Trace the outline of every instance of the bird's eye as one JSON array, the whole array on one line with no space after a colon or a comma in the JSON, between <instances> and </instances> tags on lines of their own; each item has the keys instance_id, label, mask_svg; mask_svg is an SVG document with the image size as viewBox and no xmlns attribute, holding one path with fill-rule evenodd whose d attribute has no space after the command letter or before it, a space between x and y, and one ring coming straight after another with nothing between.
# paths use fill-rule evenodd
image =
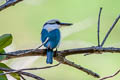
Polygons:
<instances>
[{"instance_id":1,"label":"bird's eye","mask_svg":"<svg viewBox=\"0 0 120 80\"><path fill-rule=\"evenodd\" d=\"M60 22L58 21L55 22L58 24L60 24Z\"/></svg>"}]
</instances>

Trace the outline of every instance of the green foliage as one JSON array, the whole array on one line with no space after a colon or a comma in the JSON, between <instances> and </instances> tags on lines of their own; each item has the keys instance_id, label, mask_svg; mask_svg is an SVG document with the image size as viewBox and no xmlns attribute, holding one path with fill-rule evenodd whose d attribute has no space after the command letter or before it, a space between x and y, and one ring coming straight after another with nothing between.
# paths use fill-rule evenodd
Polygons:
<instances>
[{"instance_id":1,"label":"green foliage","mask_svg":"<svg viewBox=\"0 0 120 80\"><path fill-rule=\"evenodd\" d=\"M13 73L9 74L17 80L20 80L20 78L19 74L15 73ZM6 65L7 64L1 63L0 62L0 67L10 69L12 69ZM0 75L0 79L1 80L8 80L6 79L1 79L2 78L6 77L4 76L6 75L2 75L1 77ZM3 73L3 71L0 72Z\"/></svg>"},{"instance_id":2,"label":"green foliage","mask_svg":"<svg viewBox=\"0 0 120 80\"><path fill-rule=\"evenodd\" d=\"M10 34L5 34L1 36L0 37L0 54L4 54L5 52L4 48L8 46L12 43L12 35ZM20 78L19 74L15 73L13 73L9 74L17 80L20 80ZM0 62L0 67L10 69L12 69L6 65L7 64L1 63ZM7 75L1 75L0 78L0 80L8 80L6 76ZM6 55L1 55L0 58L1 61L3 59L6 58ZM0 71L0 73L5 73L2 71Z\"/></svg>"},{"instance_id":3,"label":"green foliage","mask_svg":"<svg viewBox=\"0 0 120 80\"><path fill-rule=\"evenodd\" d=\"M21 80L20 77L20 75L16 73L11 73L10 75L16 79L17 80Z\"/></svg>"},{"instance_id":4,"label":"green foliage","mask_svg":"<svg viewBox=\"0 0 120 80\"><path fill-rule=\"evenodd\" d=\"M1 36L0 37L0 49L2 49L6 47L12 43L12 35L10 34L5 34Z\"/></svg>"},{"instance_id":5,"label":"green foliage","mask_svg":"<svg viewBox=\"0 0 120 80\"><path fill-rule=\"evenodd\" d=\"M4 49L2 48L4 48L11 44L12 42L12 35L10 34L5 34L1 36L0 37L0 54L1 54L5 53ZM3 56L0 56L0 60L4 59L5 58L7 57L5 55L1 55Z\"/></svg>"},{"instance_id":6,"label":"green foliage","mask_svg":"<svg viewBox=\"0 0 120 80\"><path fill-rule=\"evenodd\" d=\"M6 58L6 55L0 55L0 60L2 60ZM0 49L0 54L4 54L5 52L5 50L4 49Z\"/></svg>"},{"instance_id":7,"label":"green foliage","mask_svg":"<svg viewBox=\"0 0 120 80\"><path fill-rule=\"evenodd\" d=\"M0 75L0 80L8 80L6 76L7 75ZM1 71L0 70L0 74L5 72Z\"/></svg>"}]
</instances>

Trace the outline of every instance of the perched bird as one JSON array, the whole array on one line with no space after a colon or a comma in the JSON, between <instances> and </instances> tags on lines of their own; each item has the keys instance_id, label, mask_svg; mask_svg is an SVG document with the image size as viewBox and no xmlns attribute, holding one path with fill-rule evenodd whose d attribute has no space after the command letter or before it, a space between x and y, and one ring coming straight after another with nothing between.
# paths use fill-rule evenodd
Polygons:
<instances>
[{"instance_id":1,"label":"perched bird","mask_svg":"<svg viewBox=\"0 0 120 80\"><path fill-rule=\"evenodd\" d=\"M41 32L41 40L44 45L45 48L46 46L47 52L47 56L46 63L48 64L52 64L53 62L53 56L54 54L53 49L57 48L55 49L57 50L58 45L59 45L61 37L61 34L59 28L62 26L69 26L73 24L69 23L63 23L56 19L51 19L53 20L50 20L45 23Z\"/></svg>"}]
</instances>

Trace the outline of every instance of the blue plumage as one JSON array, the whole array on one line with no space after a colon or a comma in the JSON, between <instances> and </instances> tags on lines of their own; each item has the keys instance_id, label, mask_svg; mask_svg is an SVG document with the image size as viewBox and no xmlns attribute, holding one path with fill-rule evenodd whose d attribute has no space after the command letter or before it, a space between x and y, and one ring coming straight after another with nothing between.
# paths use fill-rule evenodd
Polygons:
<instances>
[{"instance_id":1,"label":"blue plumage","mask_svg":"<svg viewBox=\"0 0 120 80\"><path fill-rule=\"evenodd\" d=\"M53 57L54 53L53 50L55 47L56 49L59 44L61 38L60 33L59 27L60 28L62 26L69 26L73 24L69 23L63 23L59 22L59 20L52 19L54 20L50 20L44 24L41 34L41 40L44 45L47 49L47 56L46 63L48 64L52 64L53 62Z\"/></svg>"},{"instance_id":2,"label":"blue plumage","mask_svg":"<svg viewBox=\"0 0 120 80\"><path fill-rule=\"evenodd\" d=\"M42 35L41 36L42 44L48 37L49 39L46 44L43 45L46 47L52 49L56 48L60 40L60 33L59 29L56 29L49 32L47 30L43 29L41 33Z\"/></svg>"},{"instance_id":3,"label":"blue plumage","mask_svg":"<svg viewBox=\"0 0 120 80\"><path fill-rule=\"evenodd\" d=\"M60 39L60 33L59 29L55 29L49 32L45 29L42 29L41 36L42 43L45 42L46 39L49 38L48 40L44 45L47 49L48 47L47 52L47 58L46 62L49 64L52 64L53 60L52 61L53 56L54 52L53 54L53 49L57 47L59 43Z\"/></svg>"},{"instance_id":4,"label":"blue plumage","mask_svg":"<svg viewBox=\"0 0 120 80\"><path fill-rule=\"evenodd\" d=\"M47 56L46 63L48 64L52 64L53 62L53 54L54 54L52 49L47 49Z\"/></svg>"}]
</instances>

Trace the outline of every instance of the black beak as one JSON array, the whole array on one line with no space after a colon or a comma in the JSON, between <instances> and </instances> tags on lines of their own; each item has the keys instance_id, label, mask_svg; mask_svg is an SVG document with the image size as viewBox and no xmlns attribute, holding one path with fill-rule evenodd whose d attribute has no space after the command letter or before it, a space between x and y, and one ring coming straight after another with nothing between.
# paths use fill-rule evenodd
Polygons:
<instances>
[{"instance_id":1,"label":"black beak","mask_svg":"<svg viewBox=\"0 0 120 80\"><path fill-rule=\"evenodd\" d=\"M70 26L74 24L71 23L60 23L61 26Z\"/></svg>"}]
</instances>

